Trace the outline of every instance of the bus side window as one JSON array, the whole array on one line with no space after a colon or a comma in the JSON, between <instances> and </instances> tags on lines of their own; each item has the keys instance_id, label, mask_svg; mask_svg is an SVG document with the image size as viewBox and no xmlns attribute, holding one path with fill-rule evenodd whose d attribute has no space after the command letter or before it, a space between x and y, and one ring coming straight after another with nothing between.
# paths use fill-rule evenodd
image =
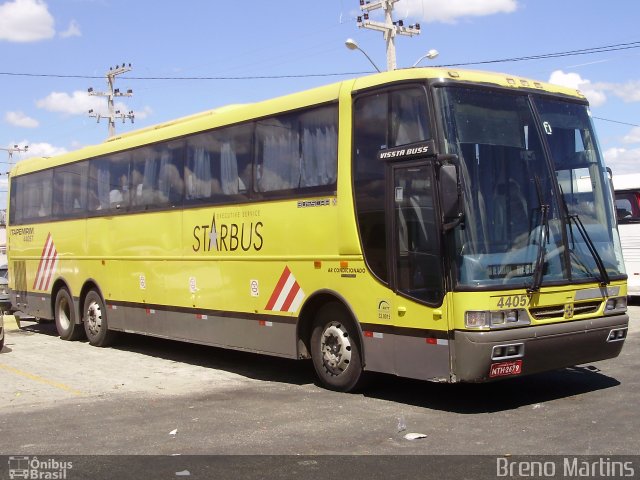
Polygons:
<instances>
[{"instance_id":1,"label":"bus side window","mask_svg":"<svg viewBox=\"0 0 640 480\"><path fill-rule=\"evenodd\" d=\"M290 194L298 194L315 187L325 187L334 191L337 177L337 105L310 108L300 112L264 119L257 122L256 131L256 145L255 172L256 192L275 192L296 191Z\"/></svg>"},{"instance_id":2,"label":"bus side window","mask_svg":"<svg viewBox=\"0 0 640 480\"><path fill-rule=\"evenodd\" d=\"M408 88L391 92L391 104L392 104L390 121L391 135L391 146L398 146L423 141L429 139L426 94L422 88Z\"/></svg>"},{"instance_id":3,"label":"bus side window","mask_svg":"<svg viewBox=\"0 0 640 480\"><path fill-rule=\"evenodd\" d=\"M186 202L201 201L211 198L213 194L220 194L222 191L219 179L214 170L213 160L219 158L219 151L216 150L216 143L215 139L211 133L207 133L194 136L188 140L188 145L185 169L185 198Z\"/></svg>"},{"instance_id":4,"label":"bus side window","mask_svg":"<svg viewBox=\"0 0 640 480\"><path fill-rule=\"evenodd\" d=\"M129 155L126 153L122 154L116 154L109 159L109 171L110 175L109 194L109 205L111 209L124 209L129 205L130 199L129 189L130 169Z\"/></svg>"},{"instance_id":5,"label":"bus side window","mask_svg":"<svg viewBox=\"0 0 640 480\"><path fill-rule=\"evenodd\" d=\"M252 185L252 146L253 128L252 124L247 123L194 135L187 139L187 148L184 178L184 189L185 201L190 204L199 204L206 203L217 204L245 200Z\"/></svg>"},{"instance_id":6,"label":"bus side window","mask_svg":"<svg viewBox=\"0 0 640 480\"><path fill-rule=\"evenodd\" d=\"M87 206L87 178L88 162L84 161L78 163L61 166L54 168L53 181L54 188L53 199L53 216L63 218L70 218L83 216Z\"/></svg>"},{"instance_id":7,"label":"bus side window","mask_svg":"<svg viewBox=\"0 0 640 480\"><path fill-rule=\"evenodd\" d=\"M174 206L181 205L184 192L183 165L184 142L176 141L178 142L165 142L160 145L158 176L156 187L156 197L155 206L169 205Z\"/></svg>"},{"instance_id":8,"label":"bus side window","mask_svg":"<svg viewBox=\"0 0 640 480\"><path fill-rule=\"evenodd\" d=\"M302 144L301 151L301 187L332 186L336 185L337 173L338 129L338 111L336 105L332 105L313 109L300 114L299 118Z\"/></svg>"},{"instance_id":9,"label":"bus side window","mask_svg":"<svg viewBox=\"0 0 640 480\"><path fill-rule=\"evenodd\" d=\"M388 125L389 93L379 93L366 96L357 99L354 106L354 147L353 156L354 188L358 226L363 250L368 266L377 277L384 282L388 282L388 255L386 229L385 196L385 164L377 159L377 153L388 145Z\"/></svg>"},{"instance_id":10,"label":"bus side window","mask_svg":"<svg viewBox=\"0 0 640 480\"><path fill-rule=\"evenodd\" d=\"M12 181L12 189L15 188L15 203L13 208L17 209L19 213L13 217L16 223L27 223L45 217L50 216L52 212L52 196L53 170L46 170L15 178ZM12 197L14 196L13 189L12 191Z\"/></svg>"},{"instance_id":11,"label":"bus side window","mask_svg":"<svg viewBox=\"0 0 640 480\"><path fill-rule=\"evenodd\" d=\"M108 159L109 158L104 157L90 160L89 166L88 207L89 212L109 210L110 177Z\"/></svg>"}]
</instances>

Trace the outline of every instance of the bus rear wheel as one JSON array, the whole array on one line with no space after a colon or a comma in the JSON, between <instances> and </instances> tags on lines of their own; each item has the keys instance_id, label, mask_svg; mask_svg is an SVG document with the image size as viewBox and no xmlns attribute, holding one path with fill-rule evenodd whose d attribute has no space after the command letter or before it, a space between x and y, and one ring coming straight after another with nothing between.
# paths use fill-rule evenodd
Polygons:
<instances>
[{"instance_id":1,"label":"bus rear wheel","mask_svg":"<svg viewBox=\"0 0 640 480\"><path fill-rule=\"evenodd\" d=\"M327 389L346 392L352 391L359 386L363 378L363 371L360 350L358 343L356 330L352 320L341 305L334 302L324 306L319 310L314 323L311 338L311 355L315 370L320 381Z\"/></svg>"},{"instance_id":2,"label":"bus rear wheel","mask_svg":"<svg viewBox=\"0 0 640 480\"><path fill-rule=\"evenodd\" d=\"M61 288L56 294L54 310L54 316L57 331L61 339L71 341L82 339L84 333L80 324L76 323L76 312L71 295L66 288Z\"/></svg>"},{"instance_id":3,"label":"bus rear wheel","mask_svg":"<svg viewBox=\"0 0 640 480\"><path fill-rule=\"evenodd\" d=\"M90 290L87 295L84 302L84 325L86 334L90 344L99 347L105 347L111 345L117 336L117 332L108 329L107 313L104 302L100 294L94 290Z\"/></svg>"}]
</instances>

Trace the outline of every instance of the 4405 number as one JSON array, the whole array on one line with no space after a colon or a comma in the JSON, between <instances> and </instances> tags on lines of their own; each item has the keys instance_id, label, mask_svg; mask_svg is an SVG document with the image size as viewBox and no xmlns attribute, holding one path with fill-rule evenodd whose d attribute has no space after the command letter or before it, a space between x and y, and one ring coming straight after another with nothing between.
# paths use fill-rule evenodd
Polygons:
<instances>
[{"instance_id":1,"label":"4405 number","mask_svg":"<svg viewBox=\"0 0 640 480\"><path fill-rule=\"evenodd\" d=\"M529 296L522 294L523 295L519 295L503 296L498 298L497 307L501 309L516 308L520 308L529 307L531 299Z\"/></svg>"}]
</instances>

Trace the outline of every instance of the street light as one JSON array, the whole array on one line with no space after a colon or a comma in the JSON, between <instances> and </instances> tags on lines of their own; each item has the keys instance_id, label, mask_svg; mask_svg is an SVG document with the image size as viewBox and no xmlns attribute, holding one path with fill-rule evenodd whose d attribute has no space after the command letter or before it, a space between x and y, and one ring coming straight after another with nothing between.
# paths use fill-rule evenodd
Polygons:
<instances>
[{"instance_id":1,"label":"street light","mask_svg":"<svg viewBox=\"0 0 640 480\"><path fill-rule=\"evenodd\" d=\"M412 66L412 68L416 67L420 62L426 58L431 60L436 58L439 54L438 50L432 49L431 49L424 55L417 60Z\"/></svg>"},{"instance_id":2,"label":"street light","mask_svg":"<svg viewBox=\"0 0 640 480\"><path fill-rule=\"evenodd\" d=\"M350 50L357 50L361 51L378 72L380 73L381 71L378 67L367 54L364 50L362 50L354 40L350 38L348 38L345 42L345 46Z\"/></svg>"}]
</instances>

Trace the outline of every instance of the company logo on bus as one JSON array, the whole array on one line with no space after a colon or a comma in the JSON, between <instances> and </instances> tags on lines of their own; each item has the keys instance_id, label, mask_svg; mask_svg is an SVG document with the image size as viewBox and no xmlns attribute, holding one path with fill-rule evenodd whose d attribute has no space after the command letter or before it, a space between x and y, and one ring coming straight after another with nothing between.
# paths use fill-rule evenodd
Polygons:
<instances>
[{"instance_id":1,"label":"company logo on bus","mask_svg":"<svg viewBox=\"0 0 640 480\"><path fill-rule=\"evenodd\" d=\"M427 156L434 151L434 146L433 142L425 142L423 143L418 143L401 147L380 150L378 153L378 160L404 160L414 158Z\"/></svg>"},{"instance_id":2,"label":"company logo on bus","mask_svg":"<svg viewBox=\"0 0 640 480\"><path fill-rule=\"evenodd\" d=\"M264 241L262 230L264 225L262 221L246 221L246 217L259 216L259 212L236 211L234 212L219 212L212 215L210 224L198 225L194 226L192 248L193 252L213 252L259 251L263 248Z\"/></svg>"},{"instance_id":3,"label":"company logo on bus","mask_svg":"<svg viewBox=\"0 0 640 480\"><path fill-rule=\"evenodd\" d=\"M564 317L565 319L569 319L573 318L574 314L574 305L570 303L566 304L565 303L564 312Z\"/></svg>"}]
</instances>

